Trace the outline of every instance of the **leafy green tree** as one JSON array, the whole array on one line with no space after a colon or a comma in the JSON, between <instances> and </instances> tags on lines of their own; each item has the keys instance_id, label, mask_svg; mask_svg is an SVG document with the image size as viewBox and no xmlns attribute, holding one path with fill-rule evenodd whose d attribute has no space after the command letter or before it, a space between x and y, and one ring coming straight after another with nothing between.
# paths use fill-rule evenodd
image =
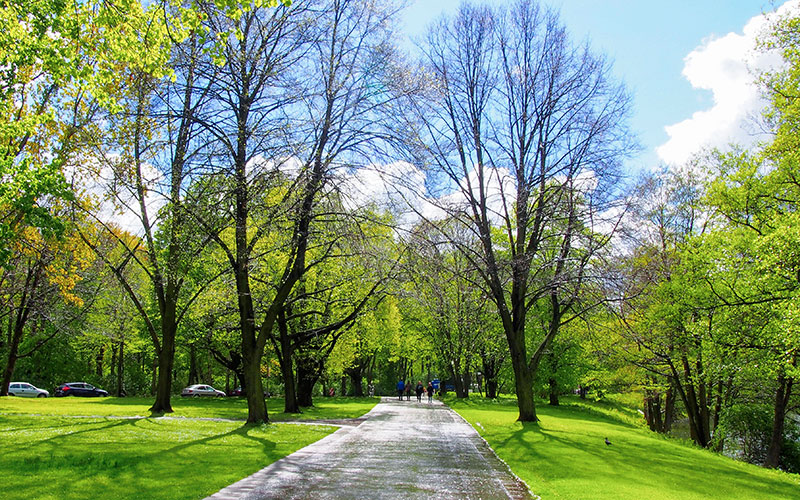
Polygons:
<instances>
[{"instance_id":1,"label":"leafy green tree","mask_svg":"<svg viewBox=\"0 0 800 500\"><path fill-rule=\"evenodd\" d=\"M458 398L468 398L471 384L471 374L480 354L484 354L483 360L489 361L487 346L497 325L493 319L495 307L484 290L479 271L474 268L471 262L448 241L442 240L440 231L423 225L415 233L409 249L407 260L409 285L408 300L417 302L416 314L405 313L409 319L413 319L418 330L428 338L431 347L453 382ZM492 368L490 361L486 368ZM463 235L469 232L464 228Z\"/></svg>"},{"instance_id":2,"label":"leafy green tree","mask_svg":"<svg viewBox=\"0 0 800 500\"><path fill-rule=\"evenodd\" d=\"M765 466L776 467L780 464L787 416L793 399L793 387L798 374L798 355L800 340L798 335L796 303L800 286L800 261L797 250L800 246L799 220L796 208L800 199L800 191L797 184L800 106L796 97L800 88L800 59L796 42L800 26L800 17L788 16L778 22L762 42L764 48L776 50L783 57L784 68L762 75L760 81L770 102L764 117L774 133L773 139L752 153L737 151L718 156L716 177L709 187L709 203L723 216L723 223L713 236L713 243L722 249L723 258L716 261L709 283L715 296L728 308L737 310L733 317L755 319L741 323L755 329L757 335L742 335L759 354L764 378L773 381L773 423L769 446L765 459Z\"/></svg>"},{"instance_id":3,"label":"leafy green tree","mask_svg":"<svg viewBox=\"0 0 800 500\"><path fill-rule=\"evenodd\" d=\"M114 108L118 87L122 84L128 69L159 77L170 73L169 56L172 41L185 39L197 26L201 18L192 7L175 7L168 1L145 2L126 0L114 2L68 0L12 0L0 6L0 63L2 74L0 89L0 119L5 125L0 133L0 175L5 180L0 187L0 265L11 257L13 242L22 237L25 226L59 234L64 224L52 213L50 199L72 199L73 194L65 179L63 168L72 153L72 135L85 124L76 120L70 111L76 103L91 96L106 108ZM232 7L233 0L223 0L222 4Z\"/></svg>"},{"instance_id":4,"label":"leafy green tree","mask_svg":"<svg viewBox=\"0 0 800 500\"><path fill-rule=\"evenodd\" d=\"M97 270L91 269L93 259L74 232L69 232L67 237L59 239L29 227L23 240L16 240L17 249L5 268L0 268L0 319L7 334L0 342L5 360L0 387L0 395L6 395L18 360L32 355L60 333L73 329L92 304L91 297L97 290L88 285L94 280L83 282L86 275ZM90 301L83 300L87 295Z\"/></svg>"},{"instance_id":5,"label":"leafy green tree","mask_svg":"<svg viewBox=\"0 0 800 500\"><path fill-rule=\"evenodd\" d=\"M714 258L713 245L703 246L701 237L706 230L710 211L701 204L702 191L698 181L689 175L665 172L644 178L635 192L639 203L632 209L628 234L636 243L633 251L624 261L618 293L624 299L618 312L623 328L625 359L643 370L641 384L645 391L644 406L645 416L651 429L661 432L668 432L672 424L676 400L681 402L688 418L691 438L700 446L708 447L726 394L726 380L729 388L731 382L719 369L717 345L713 341L717 323L716 308L720 305L707 284L709 270Z\"/></svg>"},{"instance_id":6,"label":"leafy green tree","mask_svg":"<svg viewBox=\"0 0 800 500\"><path fill-rule=\"evenodd\" d=\"M385 363L387 346L391 345L391 339L397 338L400 333L402 319L398 301L392 294L385 297L373 307L366 311L356 320L352 328L342 336L328 364L328 368L335 373L344 373L349 377L353 396L364 396L363 382L365 378L368 386L374 386L379 363Z\"/></svg>"}]
</instances>

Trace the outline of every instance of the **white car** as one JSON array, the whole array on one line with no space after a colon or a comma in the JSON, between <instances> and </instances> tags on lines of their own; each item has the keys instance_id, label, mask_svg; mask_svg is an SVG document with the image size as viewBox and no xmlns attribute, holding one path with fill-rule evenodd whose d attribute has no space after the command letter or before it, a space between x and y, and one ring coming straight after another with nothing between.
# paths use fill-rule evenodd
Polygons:
<instances>
[{"instance_id":1,"label":"white car","mask_svg":"<svg viewBox=\"0 0 800 500\"><path fill-rule=\"evenodd\" d=\"M182 390L181 396L188 397L188 396L195 397L205 396L220 397L224 397L225 393L212 387L208 385L197 384L186 387Z\"/></svg>"},{"instance_id":2,"label":"white car","mask_svg":"<svg viewBox=\"0 0 800 500\"><path fill-rule=\"evenodd\" d=\"M11 382L8 391L9 396L34 397L44 398L49 396L49 392L46 390L40 389L26 382Z\"/></svg>"}]
</instances>

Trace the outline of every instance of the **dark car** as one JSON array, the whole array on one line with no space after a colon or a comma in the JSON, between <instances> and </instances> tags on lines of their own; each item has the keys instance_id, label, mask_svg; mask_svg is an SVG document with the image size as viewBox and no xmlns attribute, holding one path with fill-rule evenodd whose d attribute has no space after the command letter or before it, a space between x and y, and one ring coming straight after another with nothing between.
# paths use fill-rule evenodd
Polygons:
<instances>
[{"instance_id":1,"label":"dark car","mask_svg":"<svg viewBox=\"0 0 800 500\"><path fill-rule=\"evenodd\" d=\"M57 387L53 395L57 397L68 396L93 397L107 397L109 392L95 387L90 384L83 382L72 382L63 384Z\"/></svg>"},{"instance_id":2,"label":"dark car","mask_svg":"<svg viewBox=\"0 0 800 500\"><path fill-rule=\"evenodd\" d=\"M228 392L228 396L246 396L246 395L241 387L236 387L236 388ZM263 395L267 398L271 396L270 392L266 390L264 390Z\"/></svg>"}]
</instances>

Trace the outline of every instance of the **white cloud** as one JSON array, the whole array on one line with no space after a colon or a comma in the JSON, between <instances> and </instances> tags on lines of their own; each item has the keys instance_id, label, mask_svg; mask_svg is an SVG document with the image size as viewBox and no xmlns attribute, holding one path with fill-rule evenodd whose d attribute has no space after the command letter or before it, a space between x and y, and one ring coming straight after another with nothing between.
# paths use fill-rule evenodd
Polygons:
<instances>
[{"instance_id":1,"label":"white cloud","mask_svg":"<svg viewBox=\"0 0 800 500\"><path fill-rule=\"evenodd\" d=\"M400 161L387 164L375 165L340 174L338 188L344 193L346 208L353 209L373 205L394 213L399 224L404 227L410 227L419 222L422 218L430 220L445 218L445 212L426 195L426 177L424 172L408 162Z\"/></svg>"},{"instance_id":2,"label":"white cloud","mask_svg":"<svg viewBox=\"0 0 800 500\"><path fill-rule=\"evenodd\" d=\"M142 236L144 231L139 202L132 187L119 180L110 164L119 160L119 155L109 155L103 163L96 158L81 158L81 166L72 165L65 168L65 175L74 187L97 202L95 214L98 219L106 223L111 223L131 234ZM158 193L156 187L164 179L161 173L151 165L143 164L143 175L149 188L145 195L145 204L151 224L157 222L157 213L166 203L166 198Z\"/></svg>"},{"instance_id":3,"label":"white cloud","mask_svg":"<svg viewBox=\"0 0 800 500\"><path fill-rule=\"evenodd\" d=\"M393 212L400 228L409 229L422 220L432 221L445 219L450 214L463 210L470 212L469 203L462 189L467 189L467 179L463 178L451 183L450 189L444 192L437 188L437 195L432 194L428 188L424 171L407 162L401 161L340 172L337 181L337 188L343 193L346 207L350 210L372 205ZM498 226L504 225L507 215L512 215L517 194L515 181L508 171L503 169L488 169L484 184L484 191L487 201L488 217ZM594 170L584 170L573 179L574 187L588 194L597 189L598 179ZM613 221L609 224L604 214L593 214L595 220L586 222L598 229L607 228L616 223L616 216L612 216ZM479 197L479 182L477 172L474 168L469 172L468 179L475 196ZM557 182L565 182L565 178L558 178Z\"/></svg>"},{"instance_id":4,"label":"white cloud","mask_svg":"<svg viewBox=\"0 0 800 500\"><path fill-rule=\"evenodd\" d=\"M759 139L758 126L753 122L765 105L758 88L754 83L754 73L776 67L781 62L778 54L756 51L756 42L771 21L778 15L800 10L800 0L789 0L773 14L756 16L749 20L741 33L730 33L720 38L710 38L686 56L683 74L693 87L712 91L714 105L709 109L695 112L692 117L678 123L665 127L670 140L655 149L658 156L666 163L675 166L684 164L695 154L706 148L724 147L731 143L748 145Z\"/></svg>"}]
</instances>

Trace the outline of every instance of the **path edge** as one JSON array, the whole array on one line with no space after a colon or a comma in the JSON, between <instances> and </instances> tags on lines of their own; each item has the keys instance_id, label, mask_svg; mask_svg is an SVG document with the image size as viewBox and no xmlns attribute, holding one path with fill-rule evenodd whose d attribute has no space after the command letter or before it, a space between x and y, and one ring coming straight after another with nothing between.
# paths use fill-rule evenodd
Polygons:
<instances>
[{"instance_id":1,"label":"path edge","mask_svg":"<svg viewBox=\"0 0 800 500\"><path fill-rule=\"evenodd\" d=\"M298 453L327 441L343 439L355 427L338 425L327 423L319 423L320 421L307 420L309 421L302 421L273 422L277 424L293 424L314 425L335 427L339 427L336 431L267 465L255 472L229 485L206 497L202 500L227 500L240 499L260 484L259 480L264 476L268 474L270 469L294 454ZM359 418L368 418L368 415L376 408L379 402L375 406ZM380 402L384 402L382 397Z\"/></svg>"},{"instance_id":2,"label":"path edge","mask_svg":"<svg viewBox=\"0 0 800 500\"><path fill-rule=\"evenodd\" d=\"M484 444L498 462L501 463L508 473L520 483L533 498L535 500L542 500L541 497L533 492L528 484L518 476L504 460L498 456L496 452L492 447L474 426L467 421L464 417L451 407L442 401L450 410L470 427Z\"/></svg>"}]
</instances>

